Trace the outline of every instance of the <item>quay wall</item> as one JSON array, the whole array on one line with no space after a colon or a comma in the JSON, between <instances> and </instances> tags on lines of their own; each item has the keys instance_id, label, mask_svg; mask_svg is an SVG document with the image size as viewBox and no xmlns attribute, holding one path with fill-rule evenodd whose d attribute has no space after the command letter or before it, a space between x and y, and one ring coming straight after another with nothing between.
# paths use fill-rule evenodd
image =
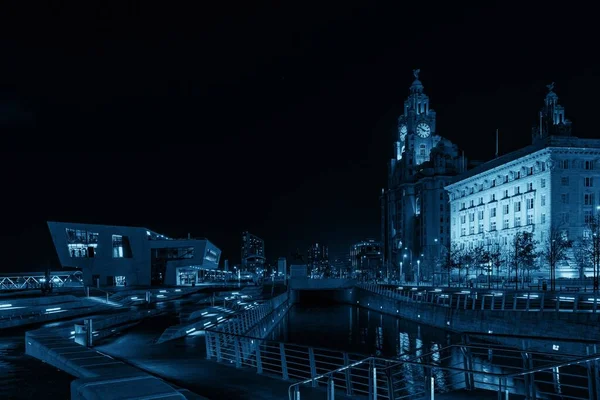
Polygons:
<instances>
[{"instance_id":1,"label":"quay wall","mask_svg":"<svg viewBox=\"0 0 600 400\"><path fill-rule=\"evenodd\" d=\"M483 337L489 335L490 339L513 345L534 347L540 350L553 351L553 346L558 345L561 351L571 348L578 353L585 354L585 345L573 341L580 340L598 341L600 337L600 313L538 312L505 310L472 310L456 309L428 303L394 299L359 288L348 289L346 295L347 303L355 305L386 314L455 332L466 332L481 333ZM535 336L541 339L539 343L522 343L517 339L502 338L501 335L510 335ZM548 339L564 339L560 344Z\"/></svg>"}]
</instances>

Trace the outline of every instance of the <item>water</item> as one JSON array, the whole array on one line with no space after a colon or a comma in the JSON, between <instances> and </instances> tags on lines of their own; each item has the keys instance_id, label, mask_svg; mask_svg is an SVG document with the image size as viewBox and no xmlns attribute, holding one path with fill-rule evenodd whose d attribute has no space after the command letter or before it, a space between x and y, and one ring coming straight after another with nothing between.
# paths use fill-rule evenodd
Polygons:
<instances>
[{"instance_id":1,"label":"water","mask_svg":"<svg viewBox=\"0 0 600 400\"><path fill-rule=\"evenodd\" d=\"M25 355L25 346L24 331L14 331L8 333L4 332L0 337L0 399L9 399L13 400L42 398L47 399L56 399L65 400L70 398L70 384L74 377L32 357Z\"/></svg>"},{"instance_id":2,"label":"water","mask_svg":"<svg viewBox=\"0 0 600 400\"><path fill-rule=\"evenodd\" d=\"M270 339L309 346L338 350L368 356L395 357L399 355L414 353L414 349L423 348L427 352L435 346L445 346L449 343L450 333L442 329L436 328L372 311L362 308L349 305L333 305L322 307L295 305L270 335Z\"/></svg>"}]
</instances>

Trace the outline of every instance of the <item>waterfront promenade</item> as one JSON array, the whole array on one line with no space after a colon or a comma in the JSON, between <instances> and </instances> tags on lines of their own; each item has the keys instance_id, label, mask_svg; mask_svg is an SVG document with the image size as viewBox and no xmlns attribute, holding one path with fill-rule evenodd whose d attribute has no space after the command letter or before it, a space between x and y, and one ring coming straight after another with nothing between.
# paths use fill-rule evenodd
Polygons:
<instances>
[{"instance_id":1,"label":"waterfront promenade","mask_svg":"<svg viewBox=\"0 0 600 400\"><path fill-rule=\"evenodd\" d=\"M209 399L227 398L250 399L266 399L287 398L289 386L293 381L270 376L267 372L258 375L256 369L246 367L236 368L236 361L225 359L220 363L214 361L215 354L207 360L205 333L201 330L180 339L158 343L156 333L134 339L124 335L109 342L105 342L94 348L90 355L99 353L111 357L113 363L121 363L145 372L151 376L160 378L173 385L183 387L193 392L185 395L188 399L198 398L196 394ZM444 307L440 303L441 299L460 298L473 298L476 291L481 296L482 290L472 291L459 290L451 292L443 292L444 288L408 288L401 290L396 287L370 286L360 285L363 290L384 298L412 303L420 303ZM304 385L302 389L302 399L322 399L325 395L325 388L314 388ZM488 302L470 303L465 308L462 302L455 303L449 300L447 306L466 312L479 311L482 303L484 307ZM228 330L210 332L218 335L219 340L225 341L245 334L240 329ZM131 308L131 311L139 311L139 306L130 303L133 296L128 294L121 299L129 303L122 308ZM529 312L538 314L539 308L526 307L519 312ZM516 292L512 294L521 305L521 294ZM350 398L338 391L335 397L341 399ZM357 292L362 289L351 287L342 290ZM170 304L172 299L164 298L164 303ZM593 309L584 314L591 315L596 314ZM508 297L509 292L504 292L501 297ZM148 323L154 324L155 320L147 320ZM548 312L557 310L548 307ZM440 398L462 398L453 396ZM422 291L426 296L416 294ZM504 311L510 310L505 304ZM160 294L166 296L170 294L165 292ZM569 313L579 313L578 309ZM423 299L436 299L431 302ZM531 300L529 294L525 300ZM356 395L351 398L362 398ZM243 325L244 319L239 318ZM553 294L559 297L563 294ZM181 340L186 342L184 347ZM449 297L442 297L445 293ZM87 351L84 347L81 352ZM494 311L495 307L488 310Z\"/></svg>"}]
</instances>

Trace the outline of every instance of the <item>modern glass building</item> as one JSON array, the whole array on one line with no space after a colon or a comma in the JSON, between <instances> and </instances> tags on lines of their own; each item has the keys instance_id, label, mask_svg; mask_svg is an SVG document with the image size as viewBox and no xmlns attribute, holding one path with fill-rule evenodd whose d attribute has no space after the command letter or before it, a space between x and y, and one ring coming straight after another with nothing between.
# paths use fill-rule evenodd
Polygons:
<instances>
[{"instance_id":1,"label":"modern glass building","mask_svg":"<svg viewBox=\"0 0 600 400\"><path fill-rule=\"evenodd\" d=\"M82 269L84 285L108 286L192 285L198 282L202 276L202 271L217 269L221 251L207 239L174 239L141 227L114 226L59 222L47 222L56 249L59 261L63 267L74 267Z\"/></svg>"}]
</instances>

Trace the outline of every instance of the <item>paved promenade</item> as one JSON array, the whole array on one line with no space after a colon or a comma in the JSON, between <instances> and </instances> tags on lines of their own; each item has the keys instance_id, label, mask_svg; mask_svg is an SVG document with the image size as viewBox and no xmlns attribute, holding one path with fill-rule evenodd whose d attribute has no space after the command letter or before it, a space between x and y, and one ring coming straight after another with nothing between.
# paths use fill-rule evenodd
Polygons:
<instances>
[{"instance_id":1,"label":"paved promenade","mask_svg":"<svg viewBox=\"0 0 600 400\"><path fill-rule=\"evenodd\" d=\"M182 344L177 341L166 342L159 344L154 343L155 338L151 333L143 334L134 335L125 335L98 347L96 349L115 358L124 360L128 363L148 373L159 376L170 382L210 399L271 400L275 399L279 400L288 398L288 389L291 383L264 375L260 375L249 369L238 369L234 367L206 360L205 343L204 336L200 335L186 338L186 343ZM326 395L324 388L316 389L307 386L302 388L301 395L302 400L309 399L322 400ZM349 399L351 398L336 393L336 399ZM353 399L361 399L354 395Z\"/></svg>"}]
</instances>

